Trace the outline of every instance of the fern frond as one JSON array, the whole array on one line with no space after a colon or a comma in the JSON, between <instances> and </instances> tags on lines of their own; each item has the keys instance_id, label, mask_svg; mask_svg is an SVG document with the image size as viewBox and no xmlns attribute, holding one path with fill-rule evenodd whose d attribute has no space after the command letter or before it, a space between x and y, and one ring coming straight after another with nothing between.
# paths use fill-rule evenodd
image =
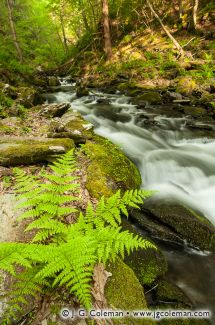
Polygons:
<instances>
[{"instance_id":1,"label":"fern frond","mask_svg":"<svg viewBox=\"0 0 215 325\"><path fill-rule=\"evenodd\" d=\"M85 214L80 213L77 222L69 225L64 222L65 217L78 210L70 204L79 199L76 195L80 185L76 183L77 177L70 174L77 169L73 150L61 157L50 167L52 173L45 171L37 178L29 176L19 170L14 170L18 183L17 189L20 202L17 206L25 211L21 214L20 219L32 218L25 230L29 231L36 228L37 232L30 244L18 243L0 243L0 268L19 278L15 283L11 300L11 314L20 309L19 305L26 302L26 296L39 292L42 286L66 286L70 292L75 294L81 303L87 308L91 308L91 283L95 265L99 262L105 263L109 260L115 260L117 256L124 257L125 253L129 254L134 250L140 248L156 248L154 244L128 231L121 231L121 214L128 216L128 207L138 208L146 198L152 195L152 191L138 190L130 190L121 195L120 190L108 198L102 197L95 208L89 201ZM17 266L24 270L20 275L16 274Z\"/></svg>"}]
</instances>

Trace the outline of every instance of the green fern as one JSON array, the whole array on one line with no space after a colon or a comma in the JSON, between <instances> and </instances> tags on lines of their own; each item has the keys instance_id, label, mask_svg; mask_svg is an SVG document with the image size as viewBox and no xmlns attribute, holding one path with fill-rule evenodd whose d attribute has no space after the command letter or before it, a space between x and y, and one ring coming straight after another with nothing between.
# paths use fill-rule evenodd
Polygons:
<instances>
[{"instance_id":1,"label":"green fern","mask_svg":"<svg viewBox=\"0 0 215 325\"><path fill-rule=\"evenodd\" d=\"M95 208L89 201L85 215L80 213L76 223L68 225L65 221L65 216L77 210L70 206L78 198L73 194L77 193L78 185L73 182L78 179L70 174L76 170L73 150L58 159L51 168L52 174L45 172L37 179L16 169L15 171L18 182L17 190L21 201L18 208L27 209L21 215L20 219L31 218L26 230L36 229L37 231L32 243L0 243L0 268L12 275L17 277L17 265L23 269L22 278L27 280L13 290L12 299L13 310L18 310L18 302L24 303L26 295L40 291L43 285L51 285L51 287L66 286L70 292L76 295L82 305L89 309L91 305L91 285L94 267L99 262L105 263L110 260L114 261L117 256L124 257L125 252L129 253L138 248L156 248L153 244L146 240L121 229L121 214L128 216L127 207L137 207L153 192L142 190L133 190L125 192L121 197L120 190L109 198L102 197Z\"/></svg>"},{"instance_id":2,"label":"green fern","mask_svg":"<svg viewBox=\"0 0 215 325\"><path fill-rule=\"evenodd\" d=\"M66 216L77 211L77 209L68 205L80 199L74 195L77 191L80 185L73 182L78 179L71 174L77 169L73 152L74 151L69 151L50 166L52 173L48 172L43 172L39 177L39 179L25 174L18 168L14 169L14 173L18 184L16 188L19 195L18 197L20 202L17 206L17 208L26 210L20 215L19 219L24 219L33 218L34 220L26 229L26 231L37 229L37 233L33 239L33 241L44 241L55 235L60 235L63 231L65 227L60 221L66 218Z\"/></svg>"}]
</instances>

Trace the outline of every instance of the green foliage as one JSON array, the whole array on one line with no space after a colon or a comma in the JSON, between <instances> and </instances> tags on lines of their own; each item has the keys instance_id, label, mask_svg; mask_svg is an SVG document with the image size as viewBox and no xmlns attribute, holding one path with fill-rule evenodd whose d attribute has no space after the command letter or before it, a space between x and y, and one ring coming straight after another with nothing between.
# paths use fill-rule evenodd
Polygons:
<instances>
[{"instance_id":1,"label":"green foliage","mask_svg":"<svg viewBox=\"0 0 215 325\"><path fill-rule=\"evenodd\" d=\"M31 221L25 231L34 230L36 233L31 243L0 243L0 269L12 275L16 279L11 289L10 300L7 311L8 317L15 317L16 312L20 311L20 303L25 304L27 295L34 295L42 290L42 286L51 287L66 286L70 292L76 295L80 302L87 308L91 308L91 284L94 267L98 262L106 263L109 259L114 261L117 256L124 257L125 252L129 253L138 248L156 248L150 242L121 229L121 214L128 216L128 207L138 207L145 198L149 197L152 193L144 190L133 190L125 192L121 197L120 191L108 198L102 197L96 207L89 202L85 213L80 213L76 223L70 224L66 221L66 216L78 211L70 204L77 200L78 188L77 177L72 175L76 169L76 165L73 150L60 157L50 168L50 171L42 171L38 177L25 174L21 169L15 169L17 184L16 189L19 201L18 208L24 209L19 219L27 219ZM17 271L17 267L23 269L21 273Z\"/></svg>"},{"instance_id":2,"label":"green foliage","mask_svg":"<svg viewBox=\"0 0 215 325\"><path fill-rule=\"evenodd\" d=\"M33 0L30 2L26 0L19 0L11 2L12 15L18 42L24 58L24 62L20 62L18 58L8 17L8 10L6 2L2 2L0 17L0 25L3 26L0 30L0 41L1 45L0 52L0 68L2 67L22 74L31 74L36 66L41 65L45 67L51 67L62 62L65 58L65 51L59 33L60 25L58 21L53 19L47 6L48 1L44 0L40 1Z\"/></svg>"},{"instance_id":3,"label":"green foliage","mask_svg":"<svg viewBox=\"0 0 215 325\"><path fill-rule=\"evenodd\" d=\"M12 106L13 102L13 100L9 97L8 97L4 94L1 92L0 93L0 106L6 107L8 108Z\"/></svg>"},{"instance_id":4,"label":"green foliage","mask_svg":"<svg viewBox=\"0 0 215 325\"><path fill-rule=\"evenodd\" d=\"M78 196L71 195L76 193L79 185L75 183L76 177L70 174L75 171L76 167L73 155L70 153L57 160L50 168L53 174L46 172L42 172L42 181L39 181L30 175L25 175L23 171L19 169L14 169L18 184L16 188L19 194L19 198L22 201L16 206L19 208L23 208L26 210L20 215L20 219L34 218L34 221L27 226L26 231L34 229L38 229L37 233L33 239L33 241L44 241L54 235L60 236L65 231L65 225L60 221L66 218L66 216L77 211L75 208L67 206L68 204L78 200Z\"/></svg>"}]
</instances>

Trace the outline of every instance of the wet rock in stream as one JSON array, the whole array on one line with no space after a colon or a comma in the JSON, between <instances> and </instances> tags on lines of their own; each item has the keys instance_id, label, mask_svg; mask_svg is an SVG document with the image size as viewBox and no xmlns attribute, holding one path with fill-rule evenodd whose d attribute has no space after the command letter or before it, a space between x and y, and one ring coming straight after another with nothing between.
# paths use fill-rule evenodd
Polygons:
<instances>
[{"instance_id":1,"label":"wet rock in stream","mask_svg":"<svg viewBox=\"0 0 215 325\"><path fill-rule=\"evenodd\" d=\"M186 207L181 204L170 202L166 200L160 201L149 200L143 205L142 209L147 216L154 220L159 221L164 228L163 229L170 228L170 234L175 232L175 236L171 237L177 240L177 238L186 240L190 245L197 247L202 250L215 250L215 229L213 225L203 216L198 214L187 207ZM138 218L138 220L144 228L144 219Z\"/></svg>"}]
</instances>

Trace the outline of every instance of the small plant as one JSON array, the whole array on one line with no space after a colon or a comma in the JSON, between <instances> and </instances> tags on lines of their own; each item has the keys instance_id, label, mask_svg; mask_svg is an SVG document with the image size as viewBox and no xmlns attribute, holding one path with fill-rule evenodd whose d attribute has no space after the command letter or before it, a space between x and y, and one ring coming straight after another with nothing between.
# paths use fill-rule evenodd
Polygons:
<instances>
[{"instance_id":1,"label":"small plant","mask_svg":"<svg viewBox=\"0 0 215 325\"><path fill-rule=\"evenodd\" d=\"M117 256L124 257L125 252L129 254L133 249L155 247L152 243L127 231L122 231L121 224L121 214L128 216L127 207L138 207L145 198L149 197L152 193L144 190L133 190L127 191L122 195L119 191L109 198L102 197L96 207L89 202L85 213L80 212L76 222L71 224L67 221L66 217L74 213L77 215L77 209L70 205L78 199L79 184L77 184L77 177L71 174L77 169L73 152L72 150L58 159L50 168L50 171L43 171L38 177L27 175L20 169L15 169L17 184L16 188L19 201L18 207L26 210L21 214L20 219L27 219L31 220L25 231L35 230L35 234L31 243L0 243L0 269L9 273L16 279L12 285L10 299L8 304L7 317L16 317L16 312L21 310L20 304L26 303L26 296L42 291L43 286L55 288L62 286L66 286L69 292L75 294L82 305L89 309L91 305L91 285L94 267L99 262L106 263L109 259L114 261Z\"/></svg>"},{"instance_id":2,"label":"small plant","mask_svg":"<svg viewBox=\"0 0 215 325\"><path fill-rule=\"evenodd\" d=\"M23 133L27 134L31 132L33 130L29 127L26 126L22 127L22 129Z\"/></svg>"}]
</instances>

